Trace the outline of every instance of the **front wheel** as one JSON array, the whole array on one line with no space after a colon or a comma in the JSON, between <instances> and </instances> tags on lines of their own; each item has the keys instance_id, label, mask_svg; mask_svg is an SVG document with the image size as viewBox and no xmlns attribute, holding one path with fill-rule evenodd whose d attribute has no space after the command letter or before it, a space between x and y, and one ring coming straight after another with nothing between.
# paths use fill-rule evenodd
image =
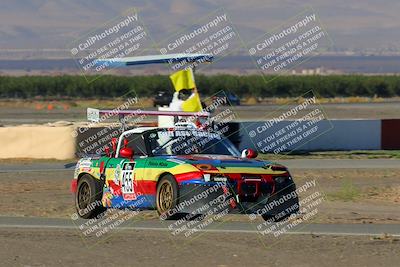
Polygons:
<instances>
[{"instance_id":1,"label":"front wheel","mask_svg":"<svg viewBox=\"0 0 400 267\"><path fill-rule=\"evenodd\" d=\"M105 211L101 201L102 197L102 183L91 176L86 174L78 181L77 192L75 198L75 204L78 215L82 218L87 219L95 218L100 214Z\"/></svg>"}]
</instances>

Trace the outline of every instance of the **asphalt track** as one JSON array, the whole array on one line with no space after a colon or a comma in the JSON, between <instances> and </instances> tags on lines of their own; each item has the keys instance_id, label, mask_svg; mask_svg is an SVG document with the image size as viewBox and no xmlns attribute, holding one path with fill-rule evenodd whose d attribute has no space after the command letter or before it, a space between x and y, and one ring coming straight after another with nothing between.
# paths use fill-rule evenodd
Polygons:
<instances>
[{"instance_id":1,"label":"asphalt track","mask_svg":"<svg viewBox=\"0 0 400 267\"><path fill-rule=\"evenodd\" d=\"M400 237L400 225L390 224L300 224L282 234L304 234L323 235L346 236L380 236L387 235L395 237ZM79 230L79 226L85 224L86 220L76 219L78 220L66 219L45 218L31 217L0 217L0 229L11 228L42 229ZM205 229L199 230L199 232L220 233L246 233L253 234L260 233L257 229L258 222L224 222L222 223L214 223ZM145 231L170 231L168 228L168 222L157 220L141 220L139 221L129 221L117 227L115 230L130 231L138 230Z\"/></svg>"},{"instance_id":2,"label":"asphalt track","mask_svg":"<svg viewBox=\"0 0 400 267\"><path fill-rule=\"evenodd\" d=\"M291 159L289 160L275 160L275 161L284 165L291 169L400 169L400 160L396 159ZM14 164L0 163L0 173L9 172L20 172L43 171L73 171L76 163L40 163L18 164Z\"/></svg>"}]
</instances>

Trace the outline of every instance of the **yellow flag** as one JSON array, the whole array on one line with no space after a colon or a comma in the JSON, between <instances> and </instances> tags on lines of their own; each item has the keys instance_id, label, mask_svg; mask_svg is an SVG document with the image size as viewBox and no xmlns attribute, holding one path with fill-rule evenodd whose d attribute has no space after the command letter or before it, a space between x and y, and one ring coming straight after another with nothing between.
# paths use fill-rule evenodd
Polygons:
<instances>
[{"instance_id":1,"label":"yellow flag","mask_svg":"<svg viewBox=\"0 0 400 267\"><path fill-rule=\"evenodd\" d=\"M192 89L196 87L194 79L193 72L191 68L190 68L183 70L173 73L170 77L176 91L179 91L183 89Z\"/></svg>"},{"instance_id":2,"label":"yellow flag","mask_svg":"<svg viewBox=\"0 0 400 267\"><path fill-rule=\"evenodd\" d=\"M186 112L198 112L202 110L202 107L199 95L197 92L194 92L192 96L188 99L182 103L182 110Z\"/></svg>"}]
</instances>

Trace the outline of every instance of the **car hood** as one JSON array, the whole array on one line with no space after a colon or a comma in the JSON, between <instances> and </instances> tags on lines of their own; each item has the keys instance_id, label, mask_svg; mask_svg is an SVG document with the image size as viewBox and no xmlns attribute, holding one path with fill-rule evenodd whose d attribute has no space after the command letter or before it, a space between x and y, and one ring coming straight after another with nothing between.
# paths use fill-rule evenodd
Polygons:
<instances>
[{"instance_id":1,"label":"car hood","mask_svg":"<svg viewBox=\"0 0 400 267\"><path fill-rule=\"evenodd\" d=\"M255 159L250 159L225 155L213 155L195 154L193 155L184 155L168 156L166 157L172 160L181 161L182 163L195 164L209 164L213 166L222 168L227 167L264 167L269 164L273 163L269 161L263 161Z\"/></svg>"}]
</instances>

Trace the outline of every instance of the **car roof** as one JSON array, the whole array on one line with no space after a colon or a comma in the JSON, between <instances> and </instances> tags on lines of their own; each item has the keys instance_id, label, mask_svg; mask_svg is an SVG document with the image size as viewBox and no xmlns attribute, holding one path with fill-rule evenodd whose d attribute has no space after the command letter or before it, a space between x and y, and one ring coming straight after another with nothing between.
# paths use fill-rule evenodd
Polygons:
<instances>
[{"instance_id":1,"label":"car roof","mask_svg":"<svg viewBox=\"0 0 400 267\"><path fill-rule=\"evenodd\" d=\"M141 133L151 130L157 129L161 129L164 127L139 127L137 128L136 128L130 130L126 130L129 131L131 133Z\"/></svg>"}]
</instances>

